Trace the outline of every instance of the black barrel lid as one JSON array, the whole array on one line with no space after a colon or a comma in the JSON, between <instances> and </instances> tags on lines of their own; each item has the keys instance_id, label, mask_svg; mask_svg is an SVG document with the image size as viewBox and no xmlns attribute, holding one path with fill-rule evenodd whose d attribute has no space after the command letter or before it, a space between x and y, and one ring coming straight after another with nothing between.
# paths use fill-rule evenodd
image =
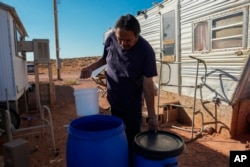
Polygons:
<instances>
[{"instance_id":1,"label":"black barrel lid","mask_svg":"<svg viewBox=\"0 0 250 167\"><path fill-rule=\"evenodd\" d=\"M158 132L152 131L145 131L136 135L134 141L134 151L138 154L148 159L160 160L180 155L184 150L185 148L184 140L179 136L175 134L169 132L163 131L156 131Z\"/></svg>"}]
</instances>

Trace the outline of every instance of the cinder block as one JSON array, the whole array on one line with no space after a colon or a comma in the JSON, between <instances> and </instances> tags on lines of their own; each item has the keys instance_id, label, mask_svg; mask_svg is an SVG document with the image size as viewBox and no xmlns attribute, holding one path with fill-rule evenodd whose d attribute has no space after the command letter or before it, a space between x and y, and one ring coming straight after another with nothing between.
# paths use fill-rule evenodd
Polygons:
<instances>
[{"instance_id":1,"label":"cinder block","mask_svg":"<svg viewBox=\"0 0 250 167\"><path fill-rule=\"evenodd\" d=\"M170 106L164 107L163 116L164 114L163 119L163 120L165 123L176 122L178 121L179 114L179 110L178 107L173 106L169 105Z\"/></svg>"},{"instance_id":2,"label":"cinder block","mask_svg":"<svg viewBox=\"0 0 250 167\"><path fill-rule=\"evenodd\" d=\"M16 139L4 144L3 145L3 150L5 167L28 167L30 166L29 157L29 146L28 141L27 141L23 139Z\"/></svg>"}]
</instances>

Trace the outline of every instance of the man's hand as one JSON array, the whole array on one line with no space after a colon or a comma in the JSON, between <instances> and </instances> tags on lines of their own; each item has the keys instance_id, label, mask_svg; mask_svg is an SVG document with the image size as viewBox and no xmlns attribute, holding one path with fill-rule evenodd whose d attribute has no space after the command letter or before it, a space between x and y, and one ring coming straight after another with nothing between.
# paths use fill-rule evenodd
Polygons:
<instances>
[{"instance_id":1,"label":"man's hand","mask_svg":"<svg viewBox=\"0 0 250 167\"><path fill-rule=\"evenodd\" d=\"M89 78L90 77L92 73L92 69L88 67L84 68L81 70L80 78L82 79L87 78Z\"/></svg>"},{"instance_id":2,"label":"man's hand","mask_svg":"<svg viewBox=\"0 0 250 167\"><path fill-rule=\"evenodd\" d=\"M148 130L152 130L157 131L158 129L158 121L157 116L153 117L149 117L148 122Z\"/></svg>"}]
</instances>

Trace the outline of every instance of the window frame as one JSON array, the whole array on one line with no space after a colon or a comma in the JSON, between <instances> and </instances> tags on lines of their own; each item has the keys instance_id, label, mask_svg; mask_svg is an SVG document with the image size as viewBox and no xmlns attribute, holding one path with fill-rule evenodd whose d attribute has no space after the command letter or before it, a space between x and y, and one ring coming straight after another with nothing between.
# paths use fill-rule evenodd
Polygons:
<instances>
[{"instance_id":1,"label":"window frame","mask_svg":"<svg viewBox=\"0 0 250 167\"><path fill-rule=\"evenodd\" d=\"M13 25L14 29L13 27L14 35L15 51L15 53L16 57L23 58L21 59L26 59L26 55L25 52L19 51L18 50L18 44L20 41L24 41L24 38L21 33L16 23L14 22L16 21L13 21Z\"/></svg>"},{"instance_id":2,"label":"window frame","mask_svg":"<svg viewBox=\"0 0 250 167\"><path fill-rule=\"evenodd\" d=\"M242 49L247 47L247 31L248 19L247 21L248 12L246 8L242 8L240 9L232 12L228 12L223 14L219 14L219 16L215 17L211 16L210 18L202 20L197 21L193 23L192 24L192 48L193 52L200 52L219 51L223 51L231 49L235 50L239 49L243 48ZM207 22L208 26L208 33L207 31L208 37L208 44L209 42L208 49L206 50L194 50L196 49L195 46L195 25L196 25L203 22ZM226 28L236 27L237 26L242 26L242 35L229 36L221 38L215 39L214 40L212 36L214 31L222 29L220 30L222 30ZM222 19L231 15L235 15L240 13L242 13L243 21L241 22L237 22L229 25L223 26L218 27L214 28L212 26L213 21L220 19ZM236 38L238 37L242 37L242 41L241 46L238 46L226 48L213 48L213 41L227 39L231 39Z\"/></svg>"},{"instance_id":3,"label":"window frame","mask_svg":"<svg viewBox=\"0 0 250 167\"><path fill-rule=\"evenodd\" d=\"M177 43L176 34L177 29L175 28L177 27L176 22L176 10L174 9L172 10L166 11L162 14L161 15L161 47L163 50L163 58L162 56L163 61L172 62L176 61L177 52L176 47ZM165 35L170 32L170 37L166 36ZM166 22L171 19L170 23ZM168 28L166 27L171 26L171 29ZM168 26L165 25L165 23L168 23Z\"/></svg>"}]
</instances>

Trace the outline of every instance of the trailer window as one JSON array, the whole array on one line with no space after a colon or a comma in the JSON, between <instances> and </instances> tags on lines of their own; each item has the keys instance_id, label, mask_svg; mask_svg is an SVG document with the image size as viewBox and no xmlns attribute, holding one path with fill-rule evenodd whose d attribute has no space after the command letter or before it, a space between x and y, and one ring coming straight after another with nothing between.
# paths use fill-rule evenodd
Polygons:
<instances>
[{"instance_id":1,"label":"trailer window","mask_svg":"<svg viewBox=\"0 0 250 167\"><path fill-rule=\"evenodd\" d=\"M194 24L194 50L197 51L204 51L209 49L209 44L208 27L208 23L207 21L204 21Z\"/></svg>"},{"instance_id":2,"label":"trailer window","mask_svg":"<svg viewBox=\"0 0 250 167\"><path fill-rule=\"evenodd\" d=\"M163 59L166 61L175 61L175 55L176 57L175 48L175 15L175 11L171 11L162 15L162 39L163 47L162 45L164 52Z\"/></svg>"},{"instance_id":3,"label":"trailer window","mask_svg":"<svg viewBox=\"0 0 250 167\"><path fill-rule=\"evenodd\" d=\"M239 12L241 13L238 13L219 18L212 20L212 26L211 30L212 34L212 49L220 49L227 48L242 47L243 45L243 25L244 21L243 16L243 12Z\"/></svg>"},{"instance_id":4,"label":"trailer window","mask_svg":"<svg viewBox=\"0 0 250 167\"><path fill-rule=\"evenodd\" d=\"M18 28L15 23L16 22L12 23L15 25L14 29L15 41L15 45L16 55L22 58L25 58L25 53L18 50L18 42L23 40L23 38L21 34L18 29Z\"/></svg>"},{"instance_id":5,"label":"trailer window","mask_svg":"<svg viewBox=\"0 0 250 167\"><path fill-rule=\"evenodd\" d=\"M211 19L203 21L196 23L193 24L193 50L196 51L204 51L220 49L222 49L244 47L244 27L247 23L246 22L248 21L244 21L244 17L246 17L243 11L236 13L225 16L219 18Z\"/></svg>"}]
</instances>

